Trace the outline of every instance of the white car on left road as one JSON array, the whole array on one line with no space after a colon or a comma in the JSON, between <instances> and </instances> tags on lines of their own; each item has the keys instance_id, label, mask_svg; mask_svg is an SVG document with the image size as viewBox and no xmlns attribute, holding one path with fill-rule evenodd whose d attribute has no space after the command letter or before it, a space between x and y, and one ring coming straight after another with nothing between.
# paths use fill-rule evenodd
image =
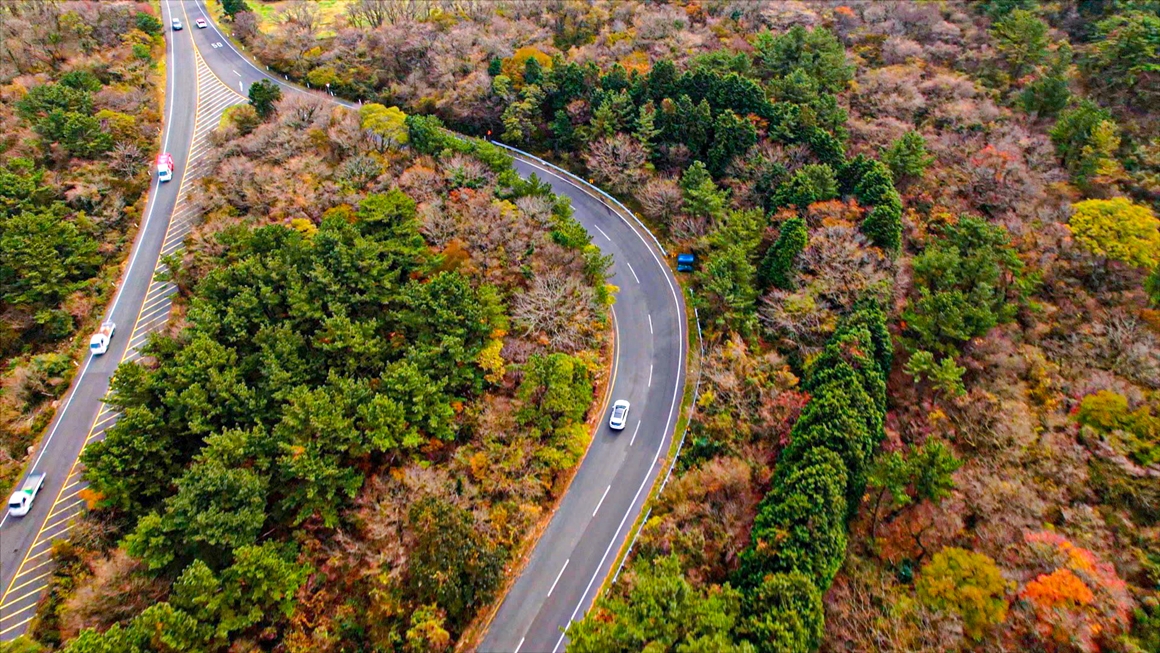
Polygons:
<instances>
[{"instance_id":1,"label":"white car on left road","mask_svg":"<svg viewBox=\"0 0 1160 653\"><path fill-rule=\"evenodd\" d=\"M33 501L43 485L46 475L44 472L30 474L19 491L14 493L10 499L8 505L9 515L15 517L21 517L27 514L30 510Z\"/></svg>"},{"instance_id":2,"label":"white car on left road","mask_svg":"<svg viewBox=\"0 0 1160 653\"><path fill-rule=\"evenodd\" d=\"M105 321L101 326L98 332L93 335L90 340L90 352L94 355L100 355L106 352L116 327L115 323L111 321Z\"/></svg>"}]
</instances>

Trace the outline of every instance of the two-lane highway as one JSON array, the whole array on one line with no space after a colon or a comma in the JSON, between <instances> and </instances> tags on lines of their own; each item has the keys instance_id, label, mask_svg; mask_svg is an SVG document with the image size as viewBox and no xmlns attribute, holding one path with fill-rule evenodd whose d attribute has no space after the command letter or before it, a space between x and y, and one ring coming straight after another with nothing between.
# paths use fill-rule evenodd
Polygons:
<instances>
[{"instance_id":1,"label":"two-lane highway","mask_svg":"<svg viewBox=\"0 0 1160 653\"><path fill-rule=\"evenodd\" d=\"M113 373L122 360L133 360L151 332L161 329L168 320L173 285L153 280L161 255L177 252L195 220L195 208L185 199L191 183L201 174L200 163L209 146L208 135L226 107L244 101L243 96L218 82L193 47L190 29L174 32L169 27L172 17L180 18L185 25L192 27L182 3L168 0L161 3L166 34L166 101L161 149L172 153L177 171L173 180L164 184L152 181L146 211L114 301L105 315L118 325L108 351L100 357L87 356L47 433L35 453L29 471L47 472L46 481L29 514L20 518L0 516L0 641L8 641L23 633L35 615L36 606L52 572L51 543L67 536L77 515L86 507L81 493L85 486L77 459L86 443L101 439L118 417L102 403Z\"/></svg>"},{"instance_id":2,"label":"two-lane highway","mask_svg":"<svg viewBox=\"0 0 1160 653\"><path fill-rule=\"evenodd\" d=\"M650 237L576 178L523 155L517 159L516 168L524 176L534 173L551 183L554 193L569 196L578 218L604 253L613 255L612 282L619 287L616 304L617 357L610 399L626 399L632 402L628 423L624 431L610 431L605 414L586 456L551 521L491 623L479 650L489 652L546 653L562 650L566 642L564 629L586 613L612 566L663 467L676 425L685 381L687 347L686 320L680 288Z\"/></svg>"}]
</instances>

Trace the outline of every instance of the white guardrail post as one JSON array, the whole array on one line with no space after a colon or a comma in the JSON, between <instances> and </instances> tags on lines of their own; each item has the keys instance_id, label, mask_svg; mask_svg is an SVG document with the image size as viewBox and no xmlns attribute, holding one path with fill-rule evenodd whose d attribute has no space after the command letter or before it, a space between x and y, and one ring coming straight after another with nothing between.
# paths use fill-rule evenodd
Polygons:
<instances>
[{"instance_id":1,"label":"white guardrail post","mask_svg":"<svg viewBox=\"0 0 1160 653\"><path fill-rule=\"evenodd\" d=\"M490 140L489 142L523 157L530 159L597 193L633 219L642 231L646 232L662 254L667 258L667 251L656 237L631 210L626 207L617 199L598 187L568 171L539 157L498 141ZM663 492L669 481L686 439L699 395L699 388L705 356L704 345L698 310L693 306L700 355L693 394L685 427L665 476L657 492L657 498ZM611 582L616 582L639 537L641 530L651 514L651 505L641 521L642 528L636 529L628 548L621 560ZM688 292L691 299L692 293L691 288Z\"/></svg>"}]
</instances>

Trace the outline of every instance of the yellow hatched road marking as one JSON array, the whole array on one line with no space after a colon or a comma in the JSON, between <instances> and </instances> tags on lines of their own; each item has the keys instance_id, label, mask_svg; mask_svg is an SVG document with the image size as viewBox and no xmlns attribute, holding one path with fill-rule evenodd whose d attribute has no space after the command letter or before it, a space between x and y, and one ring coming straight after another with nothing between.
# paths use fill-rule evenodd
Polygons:
<instances>
[{"instance_id":1,"label":"yellow hatched road marking","mask_svg":"<svg viewBox=\"0 0 1160 653\"><path fill-rule=\"evenodd\" d=\"M34 615L27 618L20 622L2 630L0 630L0 636L28 623L35 617L35 613ZM28 608L35 608L36 604L34 603L19 612L14 614L19 614L23 612L27 611Z\"/></svg>"}]
</instances>

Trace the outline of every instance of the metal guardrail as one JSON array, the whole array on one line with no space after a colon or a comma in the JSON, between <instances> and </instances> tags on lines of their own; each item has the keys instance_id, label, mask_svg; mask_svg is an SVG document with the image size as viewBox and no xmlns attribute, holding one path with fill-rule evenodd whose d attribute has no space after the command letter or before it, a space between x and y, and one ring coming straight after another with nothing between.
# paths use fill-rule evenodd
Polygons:
<instances>
[{"instance_id":1,"label":"metal guardrail","mask_svg":"<svg viewBox=\"0 0 1160 653\"><path fill-rule=\"evenodd\" d=\"M493 144L528 158L566 176L570 179L599 194L604 198L611 202L618 208L633 219L643 232L648 234L663 256L668 257L667 251L657 238L635 214L614 197L598 187L571 172L564 169L541 158L498 141L489 140Z\"/></svg>"}]
</instances>

